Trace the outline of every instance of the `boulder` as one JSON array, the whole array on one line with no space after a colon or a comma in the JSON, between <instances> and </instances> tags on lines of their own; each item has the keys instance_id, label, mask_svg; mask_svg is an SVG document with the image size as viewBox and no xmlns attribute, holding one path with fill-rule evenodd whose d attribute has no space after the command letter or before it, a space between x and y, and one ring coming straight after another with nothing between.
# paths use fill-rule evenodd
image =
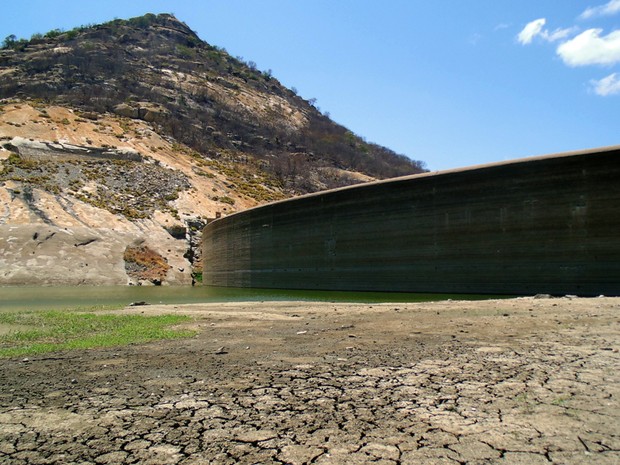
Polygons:
<instances>
[{"instance_id":1,"label":"boulder","mask_svg":"<svg viewBox=\"0 0 620 465\"><path fill-rule=\"evenodd\" d=\"M138 119L140 116L139 112L139 108L133 107L125 103L114 106L114 111L117 115L126 117L134 119Z\"/></svg>"}]
</instances>

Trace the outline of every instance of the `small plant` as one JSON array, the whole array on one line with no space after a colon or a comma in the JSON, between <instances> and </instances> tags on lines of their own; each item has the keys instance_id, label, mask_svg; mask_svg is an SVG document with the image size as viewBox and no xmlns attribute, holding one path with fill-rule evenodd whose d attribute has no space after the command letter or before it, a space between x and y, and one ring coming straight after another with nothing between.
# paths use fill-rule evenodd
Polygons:
<instances>
[{"instance_id":1,"label":"small plant","mask_svg":"<svg viewBox=\"0 0 620 465\"><path fill-rule=\"evenodd\" d=\"M69 182L69 188L76 192L80 190L84 185L84 182L80 179L75 179Z\"/></svg>"},{"instance_id":2,"label":"small plant","mask_svg":"<svg viewBox=\"0 0 620 465\"><path fill-rule=\"evenodd\" d=\"M47 183L42 186L44 190L45 190L50 193L57 195L60 195L62 191L58 185L52 184Z\"/></svg>"},{"instance_id":3,"label":"small plant","mask_svg":"<svg viewBox=\"0 0 620 465\"><path fill-rule=\"evenodd\" d=\"M20 154L12 153L8 156L7 163L14 167L23 169L28 170L36 168L37 164L34 161L21 158Z\"/></svg>"},{"instance_id":4,"label":"small plant","mask_svg":"<svg viewBox=\"0 0 620 465\"><path fill-rule=\"evenodd\" d=\"M2 44L2 48L5 49L13 48L16 44L17 38L14 34L12 34L4 38Z\"/></svg>"},{"instance_id":5,"label":"small plant","mask_svg":"<svg viewBox=\"0 0 620 465\"><path fill-rule=\"evenodd\" d=\"M192 278L194 282L198 283L202 283L203 281L203 275L202 271L193 271L192 274Z\"/></svg>"},{"instance_id":6,"label":"small plant","mask_svg":"<svg viewBox=\"0 0 620 465\"><path fill-rule=\"evenodd\" d=\"M561 396L552 401L552 404L558 406L565 406L566 403L570 400L570 396Z\"/></svg>"},{"instance_id":7,"label":"small plant","mask_svg":"<svg viewBox=\"0 0 620 465\"><path fill-rule=\"evenodd\" d=\"M206 177L210 179L216 178L215 177L215 175L211 173L198 169L197 169L193 171L197 174L200 176Z\"/></svg>"},{"instance_id":8,"label":"small plant","mask_svg":"<svg viewBox=\"0 0 620 465\"><path fill-rule=\"evenodd\" d=\"M219 197L215 197L214 200L223 203L233 206L235 204L235 200L227 196L223 196Z\"/></svg>"},{"instance_id":9,"label":"small plant","mask_svg":"<svg viewBox=\"0 0 620 465\"><path fill-rule=\"evenodd\" d=\"M179 56L180 57L186 59L192 59L196 57L196 50L180 44L176 46L176 50Z\"/></svg>"},{"instance_id":10,"label":"small plant","mask_svg":"<svg viewBox=\"0 0 620 465\"><path fill-rule=\"evenodd\" d=\"M63 34L63 31L60 29L55 29L48 31L44 36L44 37L49 39L53 39Z\"/></svg>"}]
</instances>

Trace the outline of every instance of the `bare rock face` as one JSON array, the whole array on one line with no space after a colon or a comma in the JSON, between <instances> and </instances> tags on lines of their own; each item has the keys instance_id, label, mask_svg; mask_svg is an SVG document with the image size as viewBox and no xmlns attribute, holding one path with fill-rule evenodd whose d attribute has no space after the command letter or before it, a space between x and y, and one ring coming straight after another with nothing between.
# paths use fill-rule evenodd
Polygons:
<instances>
[{"instance_id":1,"label":"bare rock face","mask_svg":"<svg viewBox=\"0 0 620 465\"><path fill-rule=\"evenodd\" d=\"M12 285L22 284L63 285L83 284L92 285L125 285L129 283L125 270L122 252L127 245L139 239L135 234L117 232L107 229L94 229L82 227L70 228L61 228L54 226L30 224L23 225L0 225L0 283Z\"/></svg>"},{"instance_id":2,"label":"bare rock face","mask_svg":"<svg viewBox=\"0 0 620 465\"><path fill-rule=\"evenodd\" d=\"M137 102L130 105L126 103L122 103L114 107L114 112L118 115L134 119L140 119L149 122L157 122L162 123L170 116L170 112L161 106L150 102Z\"/></svg>"},{"instance_id":3,"label":"bare rock face","mask_svg":"<svg viewBox=\"0 0 620 465\"><path fill-rule=\"evenodd\" d=\"M35 284L42 285L145 285L150 284L191 285L191 275L185 271L190 269L190 265L180 254L182 250L177 243L176 257L172 254L166 258L153 250L162 248L161 238L153 237L147 240L147 235L138 231L117 231L105 228L96 229L84 227L63 228L55 226L35 224L18 225L0 225L0 283L7 285ZM141 254L128 255L126 250L139 250ZM168 247L176 245L168 243Z\"/></svg>"},{"instance_id":4,"label":"bare rock face","mask_svg":"<svg viewBox=\"0 0 620 465\"><path fill-rule=\"evenodd\" d=\"M43 141L26 139L22 137L14 137L10 142L3 144L3 148L18 154L23 158L29 160L78 160L83 159L87 160L98 159L115 160L142 161L142 157L138 151L127 148L123 149L98 147L78 145L60 142L55 143Z\"/></svg>"},{"instance_id":5,"label":"bare rock face","mask_svg":"<svg viewBox=\"0 0 620 465\"><path fill-rule=\"evenodd\" d=\"M159 136L143 118L131 119L103 113L94 120L81 111L59 106L46 106L19 101L0 108L0 285L112 285L190 285L201 268L201 231L209 218L256 205L258 199L268 200L282 195L254 175L232 170L229 165L203 160L185 146ZM141 108L157 112L157 106L132 103ZM232 188L244 184L244 195L238 194Z\"/></svg>"},{"instance_id":6,"label":"bare rock face","mask_svg":"<svg viewBox=\"0 0 620 465\"><path fill-rule=\"evenodd\" d=\"M0 204L3 208L0 212L0 285L107 285L148 284L189 285L192 281L192 265L184 256L188 248L188 240L175 238L156 221L150 219L130 220L122 216L60 194L53 194L15 182L9 181L0 186ZM125 251L132 248L139 248L152 251L153 256L159 257L159 267L154 271L149 269L147 273L131 273Z\"/></svg>"},{"instance_id":7,"label":"bare rock face","mask_svg":"<svg viewBox=\"0 0 620 465\"><path fill-rule=\"evenodd\" d=\"M123 103L114 107L114 112L121 116L130 118L135 119L139 118L139 109L131 106L125 103Z\"/></svg>"}]
</instances>

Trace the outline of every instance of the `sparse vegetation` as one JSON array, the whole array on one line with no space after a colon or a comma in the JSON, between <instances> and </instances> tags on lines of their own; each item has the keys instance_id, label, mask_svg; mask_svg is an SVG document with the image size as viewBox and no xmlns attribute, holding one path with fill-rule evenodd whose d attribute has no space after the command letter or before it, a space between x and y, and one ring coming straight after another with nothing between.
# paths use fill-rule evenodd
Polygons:
<instances>
[{"instance_id":1,"label":"sparse vegetation","mask_svg":"<svg viewBox=\"0 0 620 465\"><path fill-rule=\"evenodd\" d=\"M29 186L38 188L57 195L64 191L93 206L107 210L113 213L120 214L131 220L136 220L150 217L154 210L174 211L168 202L178 199L178 192L190 187L189 181L182 173L151 164L119 160L85 160L63 161L41 160L35 161L24 159L13 152L3 164L5 168L0 171L0 181L10 180L24 183ZM83 192L86 182L93 182L98 188L93 192Z\"/></svg>"},{"instance_id":2,"label":"sparse vegetation","mask_svg":"<svg viewBox=\"0 0 620 465\"><path fill-rule=\"evenodd\" d=\"M48 31L44 36L44 38L48 39L52 39L56 38L62 34L64 32L60 29L55 29Z\"/></svg>"},{"instance_id":3,"label":"sparse vegetation","mask_svg":"<svg viewBox=\"0 0 620 465\"><path fill-rule=\"evenodd\" d=\"M217 196L212 199L214 200L223 203L228 204L232 206L235 204L235 200L227 196L221 196L219 197Z\"/></svg>"},{"instance_id":4,"label":"sparse vegetation","mask_svg":"<svg viewBox=\"0 0 620 465\"><path fill-rule=\"evenodd\" d=\"M203 275L202 271L195 271L192 273L192 277L195 283L202 283L203 279Z\"/></svg>"},{"instance_id":5,"label":"sparse vegetation","mask_svg":"<svg viewBox=\"0 0 620 465\"><path fill-rule=\"evenodd\" d=\"M126 20L117 19L101 25L81 26L66 32L56 29L31 39L40 45L35 54L29 53L30 42L8 36L2 46L20 51L6 57L2 67L19 70L5 76L0 84L0 98L13 96L18 89L26 96L52 102L58 100L81 107L82 115L110 112L120 103L149 102L165 110L155 116L160 131L192 149L189 155L199 159L205 156L220 162L230 161L238 167L247 166L265 179L272 179L289 194L307 192L351 183L350 176L324 175L324 167L361 172L373 177L384 178L423 171L423 164L361 139L320 112L315 99L303 100L296 91L283 88L269 71L261 72L254 61L231 57L225 49L202 42L193 31L170 15L147 15ZM243 195L262 200L270 195L255 185L247 188ZM61 56L51 52L53 48L68 41L72 44ZM149 71L167 69L166 73ZM299 122L294 122L292 115L297 115ZM277 105L267 104L277 100ZM130 128L122 128L126 134Z\"/></svg>"},{"instance_id":6,"label":"sparse vegetation","mask_svg":"<svg viewBox=\"0 0 620 465\"><path fill-rule=\"evenodd\" d=\"M189 337L193 335L194 331L175 329L170 327L187 322L190 317L179 315L164 315L154 316L107 314L77 311L49 311L47 312L0 313L0 324L9 328L19 328L0 336L0 357L12 357L41 354L57 351L117 346L148 342L156 340Z\"/></svg>"},{"instance_id":7,"label":"sparse vegetation","mask_svg":"<svg viewBox=\"0 0 620 465\"><path fill-rule=\"evenodd\" d=\"M169 268L170 268L165 258L155 251L146 246L142 245L135 247L127 247L124 253L125 267L128 275L136 278L140 280L145 280L150 281L156 284L160 284L164 281Z\"/></svg>"},{"instance_id":8,"label":"sparse vegetation","mask_svg":"<svg viewBox=\"0 0 620 465\"><path fill-rule=\"evenodd\" d=\"M19 168L25 170L33 170L38 167L36 162L23 158L19 154L11 153L7 159L5 163L13 168Z\"/></svg>"}]
</instances>

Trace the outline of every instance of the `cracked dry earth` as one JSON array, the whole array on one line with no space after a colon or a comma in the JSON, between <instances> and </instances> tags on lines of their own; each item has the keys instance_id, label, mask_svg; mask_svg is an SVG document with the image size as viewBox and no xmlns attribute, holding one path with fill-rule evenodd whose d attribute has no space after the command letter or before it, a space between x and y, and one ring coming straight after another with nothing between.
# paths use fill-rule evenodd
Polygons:
<instances>
[{"instance_id":1,"label":"cracked dry earth","mask_svg":"<svg viewBox=\"0 0 620 465\"><path fill-rule=\"evenodd\" d=\"M0 463L21 464L387 464L620 464L620 354L620 298L523 299L396 304L363 304L272 302L212 304L127 308L125 312L175 312L191 314L198 333L195 338L112 349L81 351L2 361L0 376Z\"/></svg>"}]
</instances>

